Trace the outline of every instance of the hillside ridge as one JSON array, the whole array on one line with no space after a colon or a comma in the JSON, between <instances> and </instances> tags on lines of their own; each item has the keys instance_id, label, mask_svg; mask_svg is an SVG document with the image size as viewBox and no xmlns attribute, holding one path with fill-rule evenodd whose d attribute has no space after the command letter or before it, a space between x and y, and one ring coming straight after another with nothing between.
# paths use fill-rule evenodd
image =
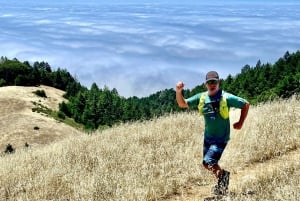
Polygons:
<instances>
[{"instance_id":1,"label":"hillside ridge","mask_svg":"<svg viewBox=\"0 0 300 201\"><path fill-rule=\"evenodd\" d=\"M4 150L7 144L11 144L14 148L22 148L26 142L31 146L48 144L73 134L77 136L80 132L73 128L43 114L32 111L36 104L42 105L52 110L57 111L60 102L67 100L63 98L64 91L46 86L43 85L36 87L10 86L0 87L0 105L1 103L0 112L0 151ZM33 92L39 90L44 90L46 94L47 98L40 97L33 93Z\"/></svg>"}]
</instances>

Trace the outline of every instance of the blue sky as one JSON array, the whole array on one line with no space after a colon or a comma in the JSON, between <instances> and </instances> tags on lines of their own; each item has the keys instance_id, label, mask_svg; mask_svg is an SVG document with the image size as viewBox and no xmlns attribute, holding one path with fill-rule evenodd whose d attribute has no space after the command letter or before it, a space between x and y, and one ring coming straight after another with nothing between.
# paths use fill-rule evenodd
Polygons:
<instances>
[{"instance_id":1,"label":"blue sky","mask_svg":"<svg viewBox=\"0 0 300 201\"><path fill-rule=\"evenodd\" d=\"M204 81L204 74L210 70L217 70L224 79L229 74L236 75L244 65L256 66L256 62L260 59L262 63L273 63L287 51L293 52L300 49L300 5L289 1L264 1L264 3L245 3L245 1L222 1L208 2L195 4L196 1L185 1L179 5L176 1L150 1L125 1L95 1L89 0L79 4L74 1L44 1L40 4L33 1L8 1L0 1L2 5L0 9L0 56L15 57L21 61L47 61L54 69L59 67L67 69L72 75L76 76L80 83L88 87L94 82L101 88L105 85L111 88L116 88L120 95L127 97L134 96L143 97L167 88L174 88L177 81L181 80L185 82L187 88L193 88Z\"/></svg>"}]
</instances>

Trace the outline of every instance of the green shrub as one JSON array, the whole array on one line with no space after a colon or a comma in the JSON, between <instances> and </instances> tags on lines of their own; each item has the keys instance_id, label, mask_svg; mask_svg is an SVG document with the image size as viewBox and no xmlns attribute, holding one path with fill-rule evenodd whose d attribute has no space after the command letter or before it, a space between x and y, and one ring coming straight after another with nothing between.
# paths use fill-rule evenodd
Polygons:
<instances>
[{"instance_id":1,"label":"green shrub","mask_svg":"<svg viewBox=\"0 0 300 201\"><path fill-rule=\"evenodd\" d=\"M47 96L44 90L37 90L33 92L35 94L40 97L47 98Z\"/></svg>"},{"instance_id":2,"label":"green shrub","mask_svg":"<svg viewBox=\"0 0 300 201\"><path fill-rule=\"evenodd\" d=\"M6 81L5 80L1 78L0 81L0 87L5 86L6 85Z\"/></svg>"},{"instance_id":3,"label":"green shrub","mask_svg":"<svg viewBox=\"0 0 300 201\"><path fill-rule=\"evenodd\" d=\"M12 148L14 147L10 144L7 144L6 148L4 152L7 154L10 154L15 152L15 148Z\"/></svg>"},{"instance_id":4,"label":"green shrub","mask_svg":"<svg viewBox=\"0 0 300 201\"><path fill-rule=\"evenodd\" d=\"M57 113L57 117L64 120L66 117L66 116L63 112L59 111Z\"/></svg>"}]
</instances>

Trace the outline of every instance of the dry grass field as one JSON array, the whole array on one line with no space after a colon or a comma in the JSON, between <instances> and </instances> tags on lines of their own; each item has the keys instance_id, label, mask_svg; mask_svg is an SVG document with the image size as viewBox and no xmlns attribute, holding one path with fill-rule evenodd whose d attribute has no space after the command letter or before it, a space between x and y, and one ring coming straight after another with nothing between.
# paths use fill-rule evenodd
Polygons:
<instances>
[{"instance_id":1,"label":"dry grass field","mask_svg":"<svg viewBox=\"0 0 300 201\"><path fill-rule=\"evenodd\" d=\"M76 200L89 201L105 200L112 201L157 200L161 201L182 200L202 200L209 195L216 179L201 167L202 159L203 121L196 112L190 112L170 115L149 121L124 124L88 135L75 131L71 128L39 114L32 114L31 110L25 108L25 104L31 104L26 100L37 97L26 95L4 99L0 88L1 100L1 120L1 131L0 142L2 146L8 143L20 143L30 139L35 143L44 146L33 146L28 149L17 149L14 154L5 155L0 158L0 200ZM230 194L222 200L245 201L264 200L297 201L300 196L300 101L295 98L251 107L243 129L239 131L232 130L231 140L219 164L231 171ZM238 119L240 110L231 110L231 123ZM48 90L47 95L53 99L61 100ZM41 134L37 134L33 129L35 125L39 126ZM42 100L42 104L50 104L46 100ZM47 136L45 141L43 135Z\"/></svg>"}]
</instances>

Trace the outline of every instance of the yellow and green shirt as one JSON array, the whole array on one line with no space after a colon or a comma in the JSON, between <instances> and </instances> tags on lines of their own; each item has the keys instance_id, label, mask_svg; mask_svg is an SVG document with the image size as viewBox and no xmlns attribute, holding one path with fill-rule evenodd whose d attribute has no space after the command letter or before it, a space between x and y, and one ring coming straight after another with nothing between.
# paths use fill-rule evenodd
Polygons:
<instances>
[{"instance_id":1,"label":"yellow and green shirt","mask_svg":"<svg viewBox=\"0 0 300 201\"><path fill-rule=\"evenodd\" d=\"M205 92L199 93L185 100L189 106L194 106L198 105L199 110L200 114L204 116L205 125L204 136L206 140L221 142L227 142L230 138L230 120L228 116L229 114L226 115L231 107L242 109L247 101L244 99L234 95L221 90L214 96L210 96ZM223 104L227 104L227 106Z\"/></svg>"}]
</instances>

